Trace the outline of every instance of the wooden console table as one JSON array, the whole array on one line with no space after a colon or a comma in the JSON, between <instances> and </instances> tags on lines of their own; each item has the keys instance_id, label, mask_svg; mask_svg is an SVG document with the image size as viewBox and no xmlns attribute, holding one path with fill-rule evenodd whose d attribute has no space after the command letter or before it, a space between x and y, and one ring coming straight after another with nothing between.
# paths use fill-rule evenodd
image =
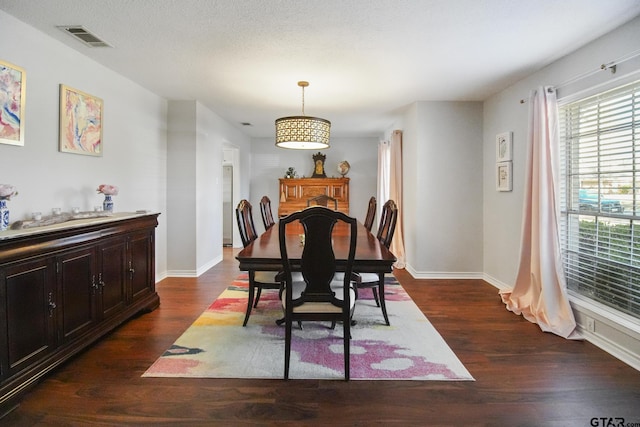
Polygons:
<instances>
[{"instance_id":1,"label":"wooden console table","mask_svg":"<svg viewBox=\"0 0 640 427\"><path fill-rule=\"evenodd\" d=\"M280 178L280 183L278 215L280 217L284 216L307 207L307 200L318 195L327 195L338 200L338 210L349 215L349 178Z\"/></svg>"},{"instance_id":2,"label":"wooden console table","mask_svg":"<svg viewBox=\"0 0 640 427\"><path fill-rule=\"evenodd\" d=\"M117 213L110 217L79 220L26 230L9 230L0 233L0 417L18 403L21 394L50 371L141 311L150 311L159 306L159 298L155 290L155 229L158 224L158 213Z\"/></svg>"}]
</instances>

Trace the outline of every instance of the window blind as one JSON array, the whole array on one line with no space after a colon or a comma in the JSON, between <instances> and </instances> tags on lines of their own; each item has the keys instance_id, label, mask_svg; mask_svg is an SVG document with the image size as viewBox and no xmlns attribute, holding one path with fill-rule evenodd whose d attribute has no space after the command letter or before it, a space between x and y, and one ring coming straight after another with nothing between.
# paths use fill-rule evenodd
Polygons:
<instances>
[{"instance_id":1,"label":"window blind","mask_svg":"<svg viewBox=\"0 0 640 427\"><path fill-rule=\"evenodd\" d=\"M568 288L582 295L640 319L640 80L633 83L564 105L559 107L561 170L561 234L564 265Z\"/></svg>"}]
</instances>

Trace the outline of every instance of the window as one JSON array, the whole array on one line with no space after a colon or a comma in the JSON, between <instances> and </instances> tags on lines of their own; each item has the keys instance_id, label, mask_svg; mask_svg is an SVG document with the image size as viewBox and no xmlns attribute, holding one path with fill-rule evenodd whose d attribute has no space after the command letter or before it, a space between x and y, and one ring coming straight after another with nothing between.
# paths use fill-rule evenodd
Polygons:
<instances>
[{"instance_id":1,"label":"window","mask_svg":"<svg viewBox=\"0 0 640 427\"><path fill-rule=\"evenodd\" d=\"M579 294L640 319L640 81L574 102L559 107L562 176L561 201L562 216L561 235L563 246L564 264L568 288Z\"/></svg>"}]
</instances>

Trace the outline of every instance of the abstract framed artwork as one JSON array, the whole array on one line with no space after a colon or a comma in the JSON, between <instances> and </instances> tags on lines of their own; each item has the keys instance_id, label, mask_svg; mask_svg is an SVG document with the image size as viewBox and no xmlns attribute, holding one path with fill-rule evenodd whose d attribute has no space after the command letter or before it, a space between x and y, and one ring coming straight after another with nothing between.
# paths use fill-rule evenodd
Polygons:
<instances>
[{"instance_id":1,"label":"abstract framed artwork","mask_svg":"<svg viewBox=\"0 0 640 427\"><path fill-rule=\"evenodd\" d=\"M24 142L26 86L26 74L24 69L9 63L0 60L0 143L6 144L23 146Z\"/></svg>"},{"instance_id":2,"label":"abstract framed artwork","mask_svg":"<svg viewBox=\"0 0 640 427\"><path fill-rule=\"evenodd\" d=\"M502 192L507 192L512 191L512 161L507 161L505 162L500 162L496 164L496 190Z\"/></svg>"},{"instance_id":3,"label":"abstract framed artwork","mask_svg":"<svg viewBox=\"0 0 640 427\"><path fill-rule=\"evenodd\" d=\"M61 83L60 88L60 124L59 151L69 153L94 156L102 156L103 148L102 134L103 122L103 100L97 97L65 85Z\"/></svg>"},{"instance_id":4,"label":"abstract framed artwork","mask_svg":"<svg viewBox=\"0 0 640 427\"><path fill-rule=\"evenodd\" d=\"M496 162L511 161L512 159L512 132L505 132L497 135L496 138Z\"/></svg>"}]
</instances>

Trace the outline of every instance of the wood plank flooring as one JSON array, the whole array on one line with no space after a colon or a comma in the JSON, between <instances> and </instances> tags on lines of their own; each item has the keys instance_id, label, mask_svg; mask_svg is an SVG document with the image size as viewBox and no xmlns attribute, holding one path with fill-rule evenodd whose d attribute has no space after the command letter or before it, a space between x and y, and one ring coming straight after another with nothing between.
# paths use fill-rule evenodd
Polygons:
<instances>
[{"instance_id":1,"label":"wood plank flooring","mask_svg":"<svg viewBox=\"0 0 640 427\"><path fill-rule=\"evenodd\" d=\"M396 381L340 381L141 378L142 374L226 287L239 273L233 249L224 248L224 261L196 279L169 278L157 285L162 305L155 311L133 319L93 346L49 375L23 398L20 406L0 420L0 425L226 425L323 425L534 426L605 426L605 419L592 423L591 418L624 418L625 424L640 425L640 373L589 343L570 341L540 331L538 327L505 309L494 287L480 280L415 280L405 271L396 271L398 279L474 377L476 382Z\"/></svg>"}]
</instances>

